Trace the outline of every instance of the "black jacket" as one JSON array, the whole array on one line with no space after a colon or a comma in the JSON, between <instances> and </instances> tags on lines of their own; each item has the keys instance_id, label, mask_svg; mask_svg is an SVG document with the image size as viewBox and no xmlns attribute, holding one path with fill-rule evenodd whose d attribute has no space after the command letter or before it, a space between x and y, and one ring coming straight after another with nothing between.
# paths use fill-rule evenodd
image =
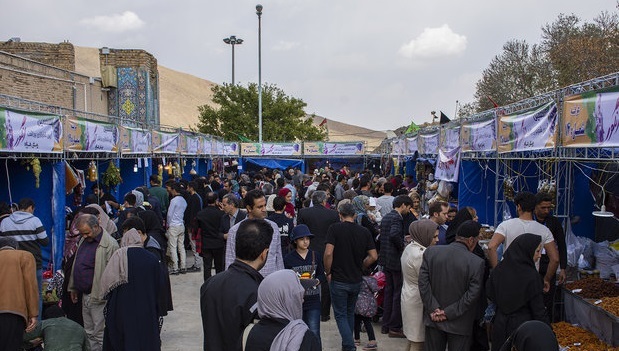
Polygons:
<instances>
[{"instance_id":1,"label":"black jacket","mask_svg":"<svg viewBox=\"0 0 619 351\"><path fill-rule=\"evenodd\" d=\"M221 218L220 232L223 233L228 233L231 227L230 224L230 217L226 214L224 214ZM239 210L235 219L235 223L233 224L236 224L245 219L247 215L245 211Z\"/></svg>"},{"instance_id":2,"label":"black jacket","mask_svg":"<svg viewBox=\"0 0 619 351\"><path fill-rule=\"evenodd\" d=\"M259 272L245 263L237 260L231 264L227 270L209 278L201 287L200 300L205 351L233 351L242 349L242 334L245 328L257 315L256 307L258 287L263 278Z\"/></svg>"},{"instance_id":3,"label":"black jacket","mask_svg":"<svg viewBox=\"0 0 619 351\"><path fill-rule=\"evenodd\" d=\"M215 206L206 206L205 208L198 212L196 216L197 226L201 233L201 245L203 249L212 249L223 248L225 245L225 241L223 237L223 233L220 230L221 223L224 212Z\"/></svg>"},{"instance_id":4,"label":"black jacket","mask_svg":"<svg viewBox=\"0 0 619 351\"><path fill-rule=\"evenodd\" d=\"M280 331L284 329L289 322L288 320L280 319L263 319L254 326L248 335L245 351L269 351L273 341ZM308 351L316 351L321 350L320 342L317 337L309 328L305 333L299 350Z\"/></svg>"},{"instance_id":5,"label":"black jacket","mask_svg":"<svg viewBox=\"0 0 619 351\"><path fill-rule=\"evenodd\" d=\"M314 206L309 208L304 208L300 210L297 219L297 224L303 224L307 225L310 231L314 236L310 242L310 249L324 253L326 244L326 237L328 229L331 224L340 222L339 215L337 211L329 209L321 205L314 204Z\"/></svg>"},{"instance_id":6,"label":"black jacket","mask_svg":"<svg viewBox=\"0 0 619 351\"><path fill-rule=\"evenodd\" d=\"M401 264L400 260L405 246L404 242L403 221L402 216L395 210L393 210L384 216L381 222L379 264L385 268L392 271L401 271Z\"/></svg>"}]
</instances>

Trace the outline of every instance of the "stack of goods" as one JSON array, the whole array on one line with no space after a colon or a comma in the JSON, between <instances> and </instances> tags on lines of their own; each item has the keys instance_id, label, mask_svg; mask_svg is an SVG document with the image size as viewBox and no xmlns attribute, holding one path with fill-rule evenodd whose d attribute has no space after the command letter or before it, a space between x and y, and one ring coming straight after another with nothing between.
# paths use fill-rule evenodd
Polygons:
<instances>
[{"instance_id":1,"label":"stack of goods","mask_svg":"<svg viewBox=\"0 0 619 351\"><path fill-rule=\"evenodd\" d=\"M615 297L619 296L619 288L614 283L608 282L600 278L592 277L565 284L566 289L578 294L581 297L587 299L596 299L604 297Z\"/></svg>"},{"instance_id":2,"label":"stack of goods","mask_svg":"<svg viewBox=\"0 0 619 351\"><path fill-rule=\"evenodd\" d=\"M557 337L558 342L561 347L567 347L571 350L602 351L619 351L619 348L614 348L603 342L594 334L584 329L577 327L565 322L560 322L558 323L553 323L552 327Z\"/></svg>"}]
</instances>

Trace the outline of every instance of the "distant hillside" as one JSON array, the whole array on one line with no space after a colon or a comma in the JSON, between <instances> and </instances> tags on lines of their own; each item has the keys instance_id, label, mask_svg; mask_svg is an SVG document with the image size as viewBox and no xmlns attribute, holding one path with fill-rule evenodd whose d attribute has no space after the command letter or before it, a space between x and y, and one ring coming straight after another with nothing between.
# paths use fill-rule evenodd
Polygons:
<instances>
[{"instance_id":1,"label":"distant hillside","mask_svg":"<svg viewBox=\"0 0 619 351\"><path fill-rule=\"evenodd\" d=\"M160 92L160 118L161 124L176 127L190 128L195 127L198 122L198 106L206 104L213 106L211 89L216 83L158 65ZM383 131L377 131L328 119L326 124L329 134L328 141L366 141L368 150L374 150L388 134ZM75 46L76 62L76 72L96 77L100 76L98 48L89 48ZM318 125L323 121L325 117L315 116L313 124Z\"/></svg>"}]
</instances>

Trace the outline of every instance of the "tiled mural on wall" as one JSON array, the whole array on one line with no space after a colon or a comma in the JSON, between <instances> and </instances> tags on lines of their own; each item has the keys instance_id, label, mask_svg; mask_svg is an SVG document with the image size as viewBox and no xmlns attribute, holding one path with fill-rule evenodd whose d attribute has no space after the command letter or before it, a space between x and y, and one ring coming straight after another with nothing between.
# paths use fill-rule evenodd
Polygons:
<instances>
[{"instance_id":1,"label":"tiled mural on wall","mask_svg":"<svg viewBox=\"0 0 619 351\"><path fill-rule=\"evenodd\" d=\"M151 82L149 73L146 69L127 67L117 67L118 88L109 90L109 114L125 119L140 122L151 124L159 124L158 113L154 107L157 94L156 91L157 87Z\"/></svg>"}]
</instances>

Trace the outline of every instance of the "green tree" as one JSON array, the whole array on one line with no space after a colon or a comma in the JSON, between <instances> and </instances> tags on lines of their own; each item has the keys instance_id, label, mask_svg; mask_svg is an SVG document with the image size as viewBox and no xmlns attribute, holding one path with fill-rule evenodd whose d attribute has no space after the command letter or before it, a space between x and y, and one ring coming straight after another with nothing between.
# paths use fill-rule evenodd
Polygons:
<instances>
[{"instance_id":1,"label":"green tree","mask_svg":"<svg viewBox=\"0 0 619 351\"><path fill-rule=\"evenodd\" d=\"M482 74L482 78L477 82L475 96L478 111L490 109L494 107L491 99L499 105L504 105L537 95L558 88L550 65L539 45L530 46L525 40L512 40L504 44L502 53L494 57Z\"/></svg>"},{"instance_id":2,"label":"green tree","mask_svg":"<svg viewBox=\"0 0 619 351\"><path fill-rule=\"evenodd\" d=\"M251 82L248 86L225 84L212 87L213 101L218 107L212 107L208 105L199 106L199 121L197 125L200 132L222 137L226 140L258 141L258 85ZM274 85L266 85L262 86L262 99L263 141L280 142L285 142L305 140L321 141L326 138L326 132L323 128L314 126L312 122L314 118L308 117L304 110L307 104L300 99L288 96L279 88Z\"/></svg>"}]
</instances>

